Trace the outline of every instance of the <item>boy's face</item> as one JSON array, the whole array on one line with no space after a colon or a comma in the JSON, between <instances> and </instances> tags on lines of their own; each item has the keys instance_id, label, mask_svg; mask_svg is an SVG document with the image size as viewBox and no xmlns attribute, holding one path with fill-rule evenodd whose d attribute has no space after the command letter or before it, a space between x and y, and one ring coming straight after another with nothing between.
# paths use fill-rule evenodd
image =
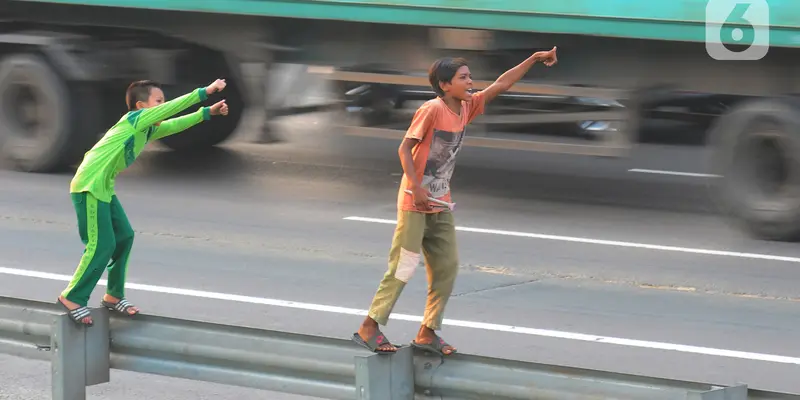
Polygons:
<instances>
[{"instance_id":1,"label":"boy's face","mask_svg":"<svg viewBox=\"0 0 800 400\"><path fill-rule=\"evenodd\" d=\"M138 109L154 107L164 103L164 94L162 90L153 86L150 90L150 95L147 102L138 101L137 104Z\"/></svg>"},{"instance_id":2,"label":"boy's face","mask_svg":"<svg viewBox=\"0 0 800 400\"><path fill-rule=\"evenodd\" d=\"M468 66L461 66L456 72L450 83L446 83L442 84L442 88L447 95L461 101L469 101L472 97L471 91L473 87L473 83L470 70Z\"/></svg>"}]
</instances>

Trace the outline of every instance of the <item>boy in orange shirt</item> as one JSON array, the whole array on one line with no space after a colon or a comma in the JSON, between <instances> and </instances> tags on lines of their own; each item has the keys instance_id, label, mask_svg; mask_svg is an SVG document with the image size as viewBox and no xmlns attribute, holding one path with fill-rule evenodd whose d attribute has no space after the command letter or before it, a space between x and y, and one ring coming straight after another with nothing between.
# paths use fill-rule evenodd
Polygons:
<instances>
[{"instance_id":1,"label":"boy in orange shirt","mask_svg":"<svg viewBox=\"0 0 800 400\"><path fill-rule=\"evenodd\" d=\"M456 159L462 144L466 126L484 112L484 106L499 94L508 90L538 61L549 67L557 63L556 46L552 50L537 52L515 67L507 71L485 90L473 94L471 73L466 61L460 58L446 58L435 61L429 69L429 82L438 97L423 104L416 112L398 152L404 172L398 195L398 220L389 254L389 267L381 282L373 299L368 315L352 339L357 343L377 353L391 353L397 349L379 329L379 325L386 325L392 310L424 253L429 285L427 303L422 325L411 345L447 355L457 351L435 333L441 328L445 306L451 294L459 267L453 214L448 208L431 202L431 198L451 203L450 183Z\"/></svg>"}]
</instances>

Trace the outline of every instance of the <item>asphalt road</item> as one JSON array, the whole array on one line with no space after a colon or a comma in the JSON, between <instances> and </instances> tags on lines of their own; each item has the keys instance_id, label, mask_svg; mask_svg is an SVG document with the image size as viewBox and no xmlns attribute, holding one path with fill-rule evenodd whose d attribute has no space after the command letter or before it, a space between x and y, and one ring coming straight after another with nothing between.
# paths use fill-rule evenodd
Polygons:
<instances>
[{"instance_id":1,"label":"asphalt road","mask_svg":"<svg viewBox=\"0 0 800 400\"><path fill-rule=\"evenodd\" d=\"M633 168L702 172L702 153L653 146L627 160L558 157L510 151L467 149L458 164L454 186L457 218L462 267L446 317L467 323L446 325L441 335L466 353L731 385L744 382L755 388L800 393L800 345L800 247L791 244L754 241L717 216L707 188L708 179L629 172ZM190 159L159 150L149 151L119 179L118 193L137 232L129 282L365 309L385 269L399 172L394 142L308 133L298 129L293 144L268 147L237 144ZM67 190L70 175L32 175L1 171L0 176L0 266L6 271L36 271L70 275L82 251ZM346 338L355 331L361 317L133 290L128 294L146 313ZM260 392L114 371L111 384L90 388L93 398L258 398ZM48 364L0 357L0 397L12 400L49 398ZM2 273L0 294L52 302L66 283ZM646 341L642 347L501 331L501 324ZM425 290L425 271L418 271L395 310L400 314L421 315ZM721 356L655 348L655 342L756 353ZM409 342L418 328L415 322L392 321L384 331L394 342ZM764 354L784 356L788 362L764 361ZM104 287L99 287L92 301L98 301ZM474 322L496 324L481 329Z\"/></svg>"}]
</instances>

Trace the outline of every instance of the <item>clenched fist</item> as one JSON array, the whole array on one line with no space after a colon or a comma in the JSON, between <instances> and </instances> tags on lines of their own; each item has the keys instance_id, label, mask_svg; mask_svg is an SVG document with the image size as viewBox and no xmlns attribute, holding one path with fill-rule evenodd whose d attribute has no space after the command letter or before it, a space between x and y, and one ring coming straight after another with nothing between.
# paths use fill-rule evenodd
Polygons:
<instances>
[{"instance_id":1,"label":"clenched fist","mask_svg":"<svg viewBox=\"0 0 800 400\"><path fill-rule=\"evenodd\" d=\"M210 95L217 92L221 92L226 86L226 81L223 79L217 79L211 84L206 88L206 92L209 96Z\"/></svg>"},{"instance_id":2,"label":"clenched fist","mask_svg":"<svg viewBox=\"0 0 800 400\"><path fill-rule=\"evenodd\" d=\"M228 115L228 106L225 102L225 100L221 100L210 107L210 111L211 115Z\"/></svg>"},{"instance_id":3,"label":"clenched fist","mask_svg":"<svg viewBox=\"0 0 800 400\"><path fill-rule=\"evenodd\" d=\"M534 54L537 58L540 61L549 67L556 64L558 61L556 52L558 47L554 46L551 50L547 51L541 51Z\"/></svg>"}]
</instances>

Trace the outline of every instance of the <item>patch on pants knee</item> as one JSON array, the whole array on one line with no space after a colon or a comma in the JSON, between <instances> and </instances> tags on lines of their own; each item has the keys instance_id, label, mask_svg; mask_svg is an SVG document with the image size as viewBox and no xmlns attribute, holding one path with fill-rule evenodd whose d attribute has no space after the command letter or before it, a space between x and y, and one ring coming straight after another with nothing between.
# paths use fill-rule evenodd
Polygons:
<instances>
[{"instance_id":1,"label":"patch on pants knee","mask_svg":"<svg viewBox=\"0 0 800 400\"><path fill-rule=\"evenodd\" d=\"M412 252L405 249L401 248L398 262L395 274L395 278L405 283L408 282L414 273L416 268L420 262L421 254Z\"/></svg>"}]
</instances>

